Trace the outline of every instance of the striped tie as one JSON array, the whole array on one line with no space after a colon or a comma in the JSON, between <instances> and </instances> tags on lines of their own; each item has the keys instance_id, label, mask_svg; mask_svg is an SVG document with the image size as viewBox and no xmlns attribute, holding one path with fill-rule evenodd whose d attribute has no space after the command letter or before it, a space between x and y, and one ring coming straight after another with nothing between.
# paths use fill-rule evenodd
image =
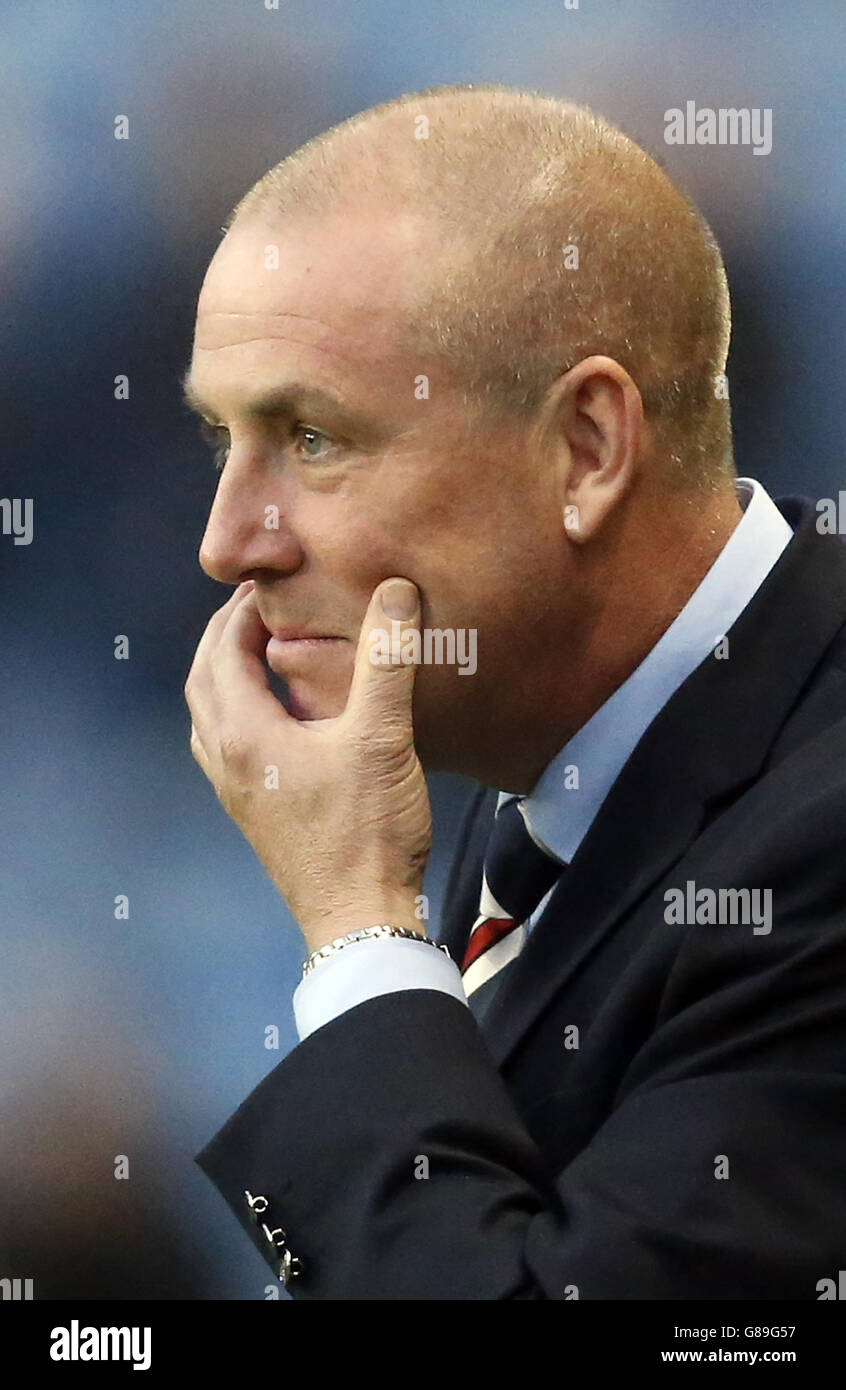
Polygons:
<instances>
[{"instance_id":1,"label":"striped tie","mask_svg":"<svg viewBox=\"0 0 846 1390\"><path fill-rule=\"evenodd\" d=\"M527 936L526 921L558 878L564 865L539 848L527 829L520 808L522 799L513 799L498 809L485 854L483 883L478 918L472 929L461 966L463 988L467 998L496 975L518 955Z\"/></svg>"}]
</instances>

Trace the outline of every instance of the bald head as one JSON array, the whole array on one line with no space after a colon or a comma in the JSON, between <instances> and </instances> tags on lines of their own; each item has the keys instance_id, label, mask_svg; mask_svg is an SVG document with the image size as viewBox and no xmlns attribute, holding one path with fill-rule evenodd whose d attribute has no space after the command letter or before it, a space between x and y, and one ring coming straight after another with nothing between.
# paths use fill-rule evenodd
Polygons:
<instances>
[{"instance_id":1,"label":"bald head","mask_svg":"<svg viewBox=\"0 0 846 1390\"><path fill-rule=\"evenodd\" d=\"M414 294L403 320L404 349L447 364L453 381L464 389L468 406L492 413L529 414L537 410L554 380L594 353L611 357L627 370L640 390L664 486L723 487L732 468L729 405L718 384L725 367L731 326L725 270L713 236L698 211L639 147L593 112L555 99L496 86L439 88L404 96L367 111L320 135L268 172L237 205L225 226L253 218L329 221L370 210L415 226Z\"/></svg>"}]
</instances>

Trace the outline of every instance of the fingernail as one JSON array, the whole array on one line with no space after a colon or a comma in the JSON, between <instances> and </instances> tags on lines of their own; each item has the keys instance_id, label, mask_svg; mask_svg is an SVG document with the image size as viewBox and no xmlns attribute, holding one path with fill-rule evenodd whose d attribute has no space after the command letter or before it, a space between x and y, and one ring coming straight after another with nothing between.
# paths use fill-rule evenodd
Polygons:
<instances>
[{"instance_id":1,"label":"fingernail","mask_svg":"<svg viewBox=\"0 0 846 1390\"><path fill-rule=\"evenodd\" d=\"M400 580L391 581L380 593L380 603L383 611L387 617L397 620L408 620L414 617L417 611L417 592L415 586L408 581Z\"/></svg>"}]
</instances>

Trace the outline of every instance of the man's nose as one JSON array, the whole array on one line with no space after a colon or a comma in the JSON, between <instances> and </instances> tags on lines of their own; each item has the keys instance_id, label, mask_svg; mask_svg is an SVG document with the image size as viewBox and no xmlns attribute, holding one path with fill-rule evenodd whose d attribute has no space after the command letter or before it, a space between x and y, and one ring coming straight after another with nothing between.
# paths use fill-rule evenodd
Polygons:
<instances>
[{"instance_id":1,"label":"man's nose","mask_svg":"<svg viewBox=\"0 0 846 1390\"><path fill-rule=\"evenodd\" d=\"M226 584L237 584L257 569L293 573L303 561L303 551L284 514L278 489L270 496L267 486L230 472L228 464L219 483L199 551L199 563L207 575Z\"/></svg>"}]
</instances>

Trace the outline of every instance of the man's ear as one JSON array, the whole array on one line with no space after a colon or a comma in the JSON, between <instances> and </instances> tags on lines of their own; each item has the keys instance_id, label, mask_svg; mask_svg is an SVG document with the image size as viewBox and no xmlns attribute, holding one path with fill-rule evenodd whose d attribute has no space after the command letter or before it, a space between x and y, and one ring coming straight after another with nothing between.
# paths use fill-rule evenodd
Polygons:
<instances>
[{"instance_id":1,"label":"man's ear","mask_svg":"<svg viewBox=\"0 0 846 1390\"><path fill-rule=\"evenodd\" d=\"M583 360L553 383L541 408L538 431L544 450L552 450L558 475L564 527L573 542L587 541L595 535L634 481L640 457L644 431L643 408L640 393L632 378L619 363L609 357L596 355Z\"/></svg>"}]
</instances>

